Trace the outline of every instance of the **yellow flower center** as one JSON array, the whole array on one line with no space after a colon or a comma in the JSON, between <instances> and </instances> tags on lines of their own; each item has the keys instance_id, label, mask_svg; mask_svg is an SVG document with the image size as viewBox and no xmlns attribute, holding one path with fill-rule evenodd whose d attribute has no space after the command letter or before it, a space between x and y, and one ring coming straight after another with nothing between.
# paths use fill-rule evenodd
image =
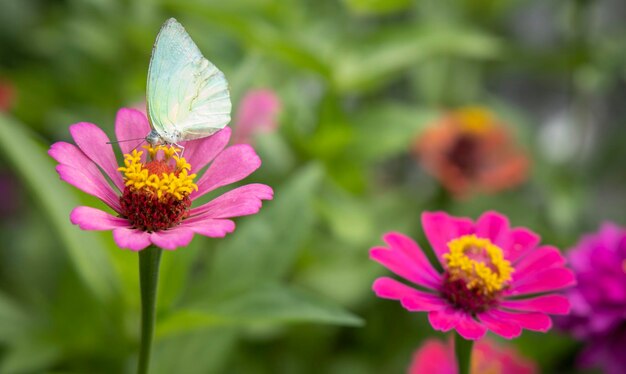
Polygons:
<instances>
[{"instance_id":1,"label":"yellow flower center","mask_svg":"<svg viewBox=\"0 0 626 374\"><path fill-rule=\"evenodd\" d=\"M155 196L161 201L167 200L173 197L178 200L182 200L198 188L193 181L197 174L189 174L191 167L189 163L184 158L177 155L180 150L174 147L162 145L154 146L149 145L144 147L148 153L148 161L144 164L141 160L144 151L133 150L130 154L124 154L124 166L117 169L124 174L125 185L134 192L144 192Z\"/></svg>"},{"instance_id":2,"label":"yellow flower center","mask_svg":"<svg viewBox=\"0 0 626 374\"><path fill-rule=\"evenodd\" d=\"M493 125L494 118L492 113L487 109L480 107L465 107L455 111L454 114L458 121L462 130L466 131L467 133L480 134L487 132Z\"/></svg>"},{"instance_id":3,"label":"yellow flower center","mask_svg":"<svg viewBox=\"0 0 626 374\"><path fill-rule=\"evenodd\" d=\"M461 280L467 289L483 295L491 295L503 289L507 282L511 279L511 275L514 270L509 261L504 259L502 249L495 245L488 239L479 238L474 234L462 236L453 240L448 243L449 253L444 254L443 257L446 262L447 267L448 281L453 282Z\"/></svg>"}]
</instances>

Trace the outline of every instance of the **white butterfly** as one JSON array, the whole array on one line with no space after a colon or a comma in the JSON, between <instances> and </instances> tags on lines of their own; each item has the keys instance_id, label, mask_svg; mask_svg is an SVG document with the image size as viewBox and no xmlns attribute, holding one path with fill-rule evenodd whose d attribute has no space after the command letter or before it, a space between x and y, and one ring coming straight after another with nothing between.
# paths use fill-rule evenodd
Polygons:
<instances>
[{"instance_id":1,"label":"white butterfly","mask_svg":"<svg viewBox=\"0 0 626 374\"><path fill-rule=\"evenodd\" d=\"M173 18L169 18L162 26L157 36L153 49L149 67L147 85L147 110L152 129L145 139L152 145L165 144L176 144L180 142L209 136L223 128L230 122L231 103L227 80L223 73L204 57L182 25Z\"/></svg>"}]
</instances>

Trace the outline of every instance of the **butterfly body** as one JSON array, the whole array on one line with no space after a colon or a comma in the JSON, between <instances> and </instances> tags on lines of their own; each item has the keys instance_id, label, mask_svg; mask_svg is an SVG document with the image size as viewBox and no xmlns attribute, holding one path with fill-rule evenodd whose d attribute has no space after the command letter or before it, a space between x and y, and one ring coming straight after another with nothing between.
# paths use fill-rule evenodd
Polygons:
<instances>
[{"instance_id":1,"label":"butterfly body","mask_svg":"<svg viewBox=\"0 0 626 374\"><path fill-rule=\"evenodd\" d=\"M231 101L226 78L218 68L205 58L184 28L173 17L165 22L156 38L150 62L147 85L147 112L152 129L145 139L151 144L173 144L209 136L223 128L230 122Z\"/></svg>"}]
</instances>

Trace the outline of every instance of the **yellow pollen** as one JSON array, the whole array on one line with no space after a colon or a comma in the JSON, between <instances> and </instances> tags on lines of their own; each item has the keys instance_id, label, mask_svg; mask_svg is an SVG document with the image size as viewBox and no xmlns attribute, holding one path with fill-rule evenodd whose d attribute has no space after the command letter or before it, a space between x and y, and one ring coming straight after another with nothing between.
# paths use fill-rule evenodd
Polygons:
<instances>
[{"instance_id":1,"label":"yellow pollen","mask_svg":"<svg viewBox=\"0 0 626 374\"><path fill-rule=\"evenodd\" d=\"M481 107L465 107L457 110L454 114L458 120L463 130L469 133L479 134L487 132L492 127L494 119L493 114L485 108Z\"/></svg>"},{"instance_id":2,"label":"yellow pollen","mask_svg":"<svg viewBox=\"0 0 626 374\"><path fill-rule=\"evenodd\" d=\"M471 290L475 290L482 294L488 295L501 290L511 278L511 275L514 270L509 261L504 259L502 249L495 245L489 239L481 238L473 235L465 235L452 240L448 244L449 252L443 255L443 259L447 262L447 270L452 281L463 279L466 283L467 288Z\"/></svg>"},{"instance_id":3,"label":"yellow pollen","mask_svg":"<svg viewBox=\"0 0 626 374\"><path fill-rule=\"evenodd\" d=\"M156 195L160 199L165 200L171 196L175 197L178 200L182 200L193 192L198 190L197 186L193 181L197 174L189 174L191 166L184 158L177 155L179 149L169 146L159 145L157 146L144 146L148 153L149 157L149 162L154 161L159 161L170 162L171 166L169 172L163 172L159 175L151 172L141 160L144 151L133 150L131 153L124 155L124 166L118 168L124 175L125 185L133 190L145 192Z\"/></svg>"}]
</instances>

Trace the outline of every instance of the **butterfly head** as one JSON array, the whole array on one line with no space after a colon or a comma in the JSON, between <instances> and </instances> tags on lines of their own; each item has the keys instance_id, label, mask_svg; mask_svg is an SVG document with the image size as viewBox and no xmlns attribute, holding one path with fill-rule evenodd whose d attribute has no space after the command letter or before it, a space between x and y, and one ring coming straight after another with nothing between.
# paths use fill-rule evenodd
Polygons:
<instances>
[{"instance_id":1,"label":"butterfly head","mask_svg":"<svg viewBox=\"0 0 626 374\"><path fill-rule=\"evenodd\" d=\"M164 144L164 142L161 136L153 129L150 132L146 137L145 139L150 145L154 146Z\"/></svg>"}]
</instances>

